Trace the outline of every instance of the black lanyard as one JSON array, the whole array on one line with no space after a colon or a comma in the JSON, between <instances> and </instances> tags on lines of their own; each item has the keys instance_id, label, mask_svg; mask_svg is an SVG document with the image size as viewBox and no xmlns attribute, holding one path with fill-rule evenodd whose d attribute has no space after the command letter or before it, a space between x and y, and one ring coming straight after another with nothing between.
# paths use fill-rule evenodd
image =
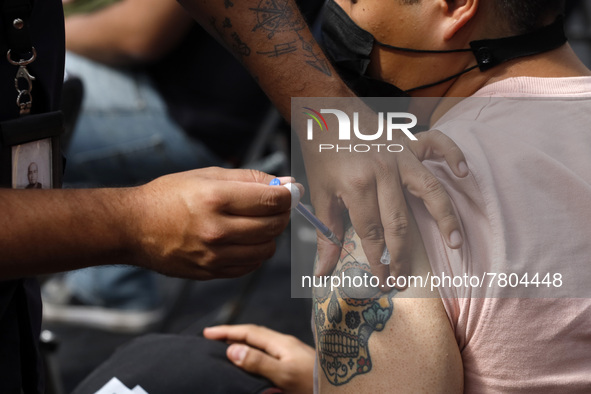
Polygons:
<instances>
[{"instance_id":1,"label":"black lanyard","mask_svg":"<svg viewBox=\"0 0 591 394\"><path fill-rule=\"evenodd\" d=\"M21 58L31 52L32 44L29 27L30 17L32 10L32 3L28 0L2 0L2 11L1 15L3 19L8 44L15 61L20 54Z\"/></svg>"},{"instance_id":2,"label":"black lanyard","mask_svg":"<svg viewBox=\"0 0 591 394\"><path fill-rule=\"evenodd\" d=\"M33 88L33 82L35 78L29 73L26 67L36 59L36 52L31 40L30 27L30 18L32 10L32 5L30 0L2 0L1 15L5 29L5 35L9 49L6 55L7 61L18 68L16 73L14 82L17 96L15 104L19 107L21 116L29 114L32 106L32 97L31 92Z\"/></svg>"},{"instance_id":3,"label":"black lanyard","mask_svg":"<svg viewBox=\"0 0 591 394\"><path fill-rule=\"evenodd\" d=\"M63 130L63 117L60 111L38 113L39 109L33 107L33 98L31 92L34 86L35 77L29 73L27 66L36 60L37 53L32 42L31 29L31 17L33 9L33 0L0 0L0 17L3 23L4 31L0 33L4 36L8 49L4 59L15 67L14 85L15 89L15 104L19 107L20 117L0 123L0 187L10 187L21 188L16 181L25 173L30 162L34 162L40 172L43 168L46 174L45 179L50 178L42 188L55 188L61 186L61 176L63 165L60 152L59 137ZM24 145L35 142L38 147L33 150ZM14 174L20 174L17 178Z\"/></svg>"}]
</instances>

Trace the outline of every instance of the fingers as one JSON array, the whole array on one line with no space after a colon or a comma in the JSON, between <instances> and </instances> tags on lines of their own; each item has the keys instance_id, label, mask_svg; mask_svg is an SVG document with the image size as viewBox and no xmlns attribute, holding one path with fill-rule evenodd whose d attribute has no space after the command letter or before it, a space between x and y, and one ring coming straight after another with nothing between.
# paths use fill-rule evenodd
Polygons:
<instances>
[{"instance_id":1,"label":"fingers","mask_svg":"<svg viewBox=\"0 0 591 394\"><path fill-rule=\"evenodd\" d=\"M314 349L290 335L285 335L262 326L249 325L207 327L203 333L205 337L214 340L223 340L232 343L227 350L227 357L235 364L246 371L264 376L272 381L280 388L286 392L297 393L312 393L313 371L315 353Z\"/></svg>"},{"instance_id":2,"label":"fingers","mask_svg":"<svg viewBox=\"0 0 591 394\"><path fill-rule=\"evenodd\" d=\"M453 140L438 130L433 130L417 134L418 144L410 144L410 150L416 157L406 156L406 160L400 162L400 178L411 194L423 200L428 211L436 221L439 229L450 248L458 249L463 241L460 231L460 226L450 198L445 189L433 174L422 165L421 160L444 158L456 176L461 177L467 176L469 172L464 154ZM394 202L394 209L382 216L384 231L388 231L393 235L385 237L390 242L388 249L392 256L392 264L403 265L410 252L410 244L403 245L397 241L406 239L404 233L408 224L408 211L406 205L396 207ZM380 207L387 207L392 200L386 200L384 204L380 203ZM403 273L393 265L389 271Z\"/></svg>"},{"instance_id":3,"label":"fingers","mask_svg":"<svg viewBox=\"0 0 591 394\"><path fill-rule=\"evenodd\" d=\"M201 269L193 276L189 275L191 274L183 275L184 277L193 278L197 280L210 280L222 278L236 278L241 277L254 271L260 268L264 261L257 261L249 260L248 263L243 264L229 267L217 267L217 270L205 270Z\"/></svg>"},{"instance_id":4,"label":"fingers","mask_svg":"<svg viewBox=\"0 0 591 394\"><path fill-rule=\"evenodd\" d=\"M381 221L386 245L390 254L390 265L384 265L377 261L383 270L394 276L406 275L408 273L411 261L411 257L412 243L421 241L412 239L409 234L409 213L407 205L399 180L393 178L386 182L380 182L378 186L378 201ZM381 258L384 250L382 246L378 259Z\"/></svg>"},{"instance_id":5,"label":"fingers","mask_svg":"<svg viewBox=\"0 0 591 394\"><path fill-rule=\"evenodd\" d=\"M349 209L349 214L352 226L354 227L361 241L362 247L372 270L372 274L379 277L381 281L385 281L389 271L387 266L380 263L380 259L385 245L384 232L384 228L387 224L382 222L378 200L377 180L366 178L365 179L354 182L355 192L351 194L345 202Z\"/></svg>"},{"instance_id":6,"label":"fingers","mask_svg":"<svg viewBox=\"0 0 591 394\"><path fill-rule=\"evenodd\" d=\"M285 188L269 187L269 183L275 176L254 170L236 169L230 170L217 167L209 167L202 169L191 171L184 174L194 175L207 180L204 187L209 187L208 200L210 204L224 212L236 215L247 216L266 216L288 211L291 205L291 193ZM296 183L293 177L280 177L281 183ZM296 184L299 189L303 192L303 186Z\"/></svg>"},{"instance_id":7,"label":"fingers","mask_svg":"<svg viewBox=\"0 0 591 394\"><path fill-rule=\"evenodd\" d=\"M436 222L448 246L455 249L459 248L463 242L460 230L460 225L455 213L451 199L444 188L431 172L424 167L420 162L406 161L407 171L401 171L401 178L411 194L423 200L427 209ZM419 160L423 160L444 158L455 175L459 177L466 177L469 172L464 154L452 139L438 130L431 130L426 132L417 134L419 144L411 144L411 150Z\"/></svg>"},{"instance_id":8,"label":"fingers","mask_svg":"<svg viewBox=\"0 0 591 394\"><path fill-rule=\"evenodd\" d=\"M259 350L243 344L233 344L228 347L226 354L228 358L236 365L248 372L264 376L272 381L276 380L276 376L282 366L280 360L277 359Z\"/></svg>"},{"instance_id":9,"label":"fingers","mask_svg":"<svg viewBox=\"0 0 591 394\"><path fill-rule=\"evenodd\" d=\"M214 273L224 277L235 277L253 270L259 267L262 262L268 260L274 255L276 248L276 242L272 240L264 243L253 245L222 245L208 248L206 255L199 258L202 267Z\"/></svg>"},{"instance_id":10,"label":"fingers","mask_svg":"<svg viewBox=\"0 0 591 394\"><path fill-rule=\"evenodd\" d=\"M451 138L438 130L432 130L417 134L418 143L414 144L409 144L409 147L419 160L426 160L444 158L455 175L459 177L464 177L468 175L469 171L464 154Z\"/></svg>"},{"instance_id":11,"label":"fingers","mask_svg":"<svg viewBox=\"0 0 591 394\"><path fill-rule=\"evenodd\" d=\"M289 224L290 216L289 211L280 214L271 216L246 217L223 214L218 217L204 229L203 239L210 244L216 244L225 245L230 244L247 245L258 244L273 240L281 234Z\"/></svg>"},{"instance_id":12,"label":"fingers","mask_svg":"<svg viewBox=\"0 0 591 394\"><path fill-rule=\"evenodd\" d=\"M239 342L259 348L276 357L280 356L280 350L284 346L287 336L278 332L272 330L268 328L249 324L250 325L225 325L205 328L203 333L206 338L217 340L224 340L230 342Z\"/></svg>"},{"instance_id":13,"label":"fingers","mask_svg":"<svg viewBox=\"0 0 591 394\"><path fill-rule=\"evenodd\" d=\"M320 197L315 205L316 209L316 215L336 236L339 240L343 240L343 226L342 207L332 199L328 198ZM318 257L315 269L315 275L321 276L331 274L337 263L341 252L341 248L334 244L318 233Z\"/></svg>"},{"instance_id":14,"label":"fingers","mask_svg":"<svg viewBox=\"0 0 591 394\"><path fill-rule=\"evenodd\" d=\"M406 162L404 171L401 170L401 178L403 183L411 194L423 200L427 209L436 222L440 231L444 237L448 246L455 249L459 248L462 244L463 240L460 234L460 226L454 210L452 202L445 189L433 174L429 171L420 162L416 161L412 163Z\"/></svg>"},{"instance_id":15,"label":"fingers","mask_svg":"<svg viewBox=\"0 0 591 394\"><path fill-rule=\"evenodd\" d=\"M275 215L280 213L289 211L291 206L291 192L286 188L273 186L257 183L227 181L220 184L212 193L213 202L217 204L221 207L222 211L233 215L250 216L262 216Z\"/></svg>"},{"instance_id":16,"label":"fingers","mask_svg":"<svg viewBox=\"0 0 591 394\"><path fill-rule=\"evenodd\" d=\"M198 176L213 179L231 181L248 182L259 183L268 185L271 180L275 178L275 176L257 170L249 169L227 169L219 167L209 167L191 171L188 171ZM294 177L281 177L280 179L282 183L295 182Z\"/></svg>"},{"instance_id":17,"label":"fingers","mask_svg":"<svg viewBox=\"0 0 591 394\"><path fill-rule=\"evenodd\" d=\"M272 176L253 171L231 171L218 168L209 168L164 176L137 188L138 204L144 204L142 211L152 213L141 217L146 219L139 225L142 243L137 248L142 258L140 263L168 275L204 279L219 277L235 277L252 271L274 255L276 246L275 240L289 223L291 194L287 188L267 185ZM262 178L267 183L255 183Z\"/></svg>"}]
</instances>

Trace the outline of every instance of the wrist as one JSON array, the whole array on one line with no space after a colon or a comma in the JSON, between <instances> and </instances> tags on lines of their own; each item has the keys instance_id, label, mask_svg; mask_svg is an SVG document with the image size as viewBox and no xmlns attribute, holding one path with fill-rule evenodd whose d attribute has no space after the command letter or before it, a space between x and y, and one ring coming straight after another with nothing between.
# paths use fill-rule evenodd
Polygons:
<instances>
[{"instance_id":1,"label":"wrist","mask_svg":"<svg viewBox=\"0 0 591 394\"><path fill-rule=\"evenodd\" d=\"M140 266L145 266L147 261L145 241L149 238L146 229L147 228L146 221L149 220L150 215L147 203L149 199L145 195L144 187L129 187L131 188L116 189L121 193L118 197L118 208L114 213L114 218L113 222L118 234L119 243L117 247L128 260L125 264Z\"/></svg>"}]
</instances>

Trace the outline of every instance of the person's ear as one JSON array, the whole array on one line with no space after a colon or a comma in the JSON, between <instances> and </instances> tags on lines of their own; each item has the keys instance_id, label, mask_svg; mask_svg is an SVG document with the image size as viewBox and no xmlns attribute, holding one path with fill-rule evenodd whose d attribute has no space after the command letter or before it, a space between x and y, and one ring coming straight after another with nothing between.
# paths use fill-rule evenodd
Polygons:
<instances>
[{"instance_id":1,"label":"person's ear","mask_svg":"<svg viewBox=\"0 0 591 394\"><path fill-rule=\"evenodd\" d=\"M461 30L476 14L479 4L479 0L441 0L444 4L443 6L446 19L444 25L443 36L445 40L449 40L453 38L457 32Z\"/></svg>"}]
</instances>

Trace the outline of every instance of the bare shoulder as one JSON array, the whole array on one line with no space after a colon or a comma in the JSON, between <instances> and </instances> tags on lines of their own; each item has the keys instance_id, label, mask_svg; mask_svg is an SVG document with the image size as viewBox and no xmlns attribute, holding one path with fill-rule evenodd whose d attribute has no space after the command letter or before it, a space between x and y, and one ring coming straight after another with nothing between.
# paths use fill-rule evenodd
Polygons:
<instances>
[{"instance_id":1,"label":"bare shoulder","mask_svg":"<svg viewBox=\"0 0 591 394\"><path fill-rule=\"evenodd\" d=\"M365 392L369 390L381 392L461 392L463 388L463 376L461 358L454 336L441 300L424 288L411 287L401 292L395 289L385 292L381 285L370 284L371 272L356 235L351 228L345 236L345 249L333 274L341 278L341 286L331 290L330 286L317 292L314 299L314 312L320 388L322 392ZM414 253L411 276L425 277L430 269L422 243Z\"/></svg>"}]
</instances>

